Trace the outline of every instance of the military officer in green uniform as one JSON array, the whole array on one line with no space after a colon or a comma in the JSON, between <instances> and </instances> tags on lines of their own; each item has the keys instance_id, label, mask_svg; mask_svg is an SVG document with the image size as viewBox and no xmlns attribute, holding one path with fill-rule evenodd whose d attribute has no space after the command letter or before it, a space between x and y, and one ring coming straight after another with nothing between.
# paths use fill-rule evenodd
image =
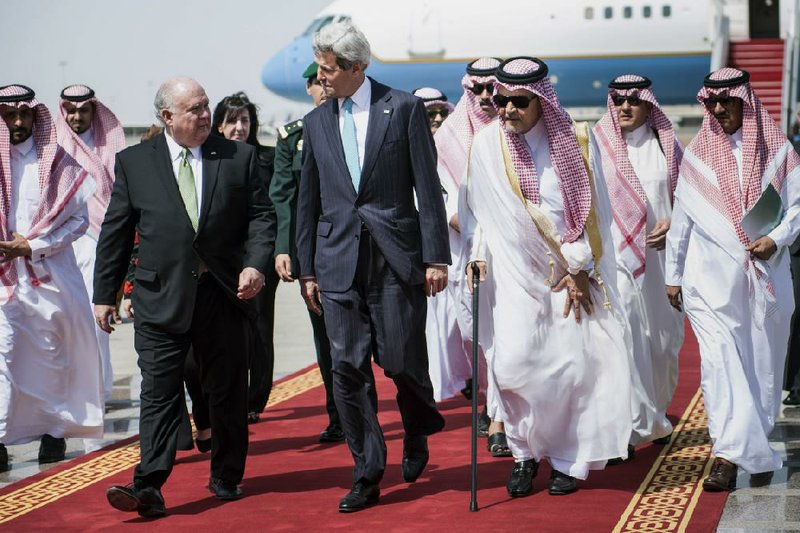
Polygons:
<instances>
[{"instance_id":1,"label":"military officer in green uniform","mask_svg":"<svg viewBox=\"0 0 800 533\"><path fill-rule=\"evenodd\" d=\"M296 120L278 128L279 137L276 144L274 173L270 186L270 196L275 206L278 220L278 228L275 246L275 268L278 275L285 283L294 281L294 274L300 271L296 263L295 242L295 228L298 188L302 163L302 144L303 120ZM313 330L318 364L322 375L326 393L326 409L329 419L329 423L326 429L320 433L319 442L340 442L344 440L344 435L333 397L332 369L330 345L322 316L309 311ZM317 78L317 64L312 62L303 73L307 87L307 92L313 100L315 106L319 106L325 99L325 94Z\"/></svg>"}]
</instances>

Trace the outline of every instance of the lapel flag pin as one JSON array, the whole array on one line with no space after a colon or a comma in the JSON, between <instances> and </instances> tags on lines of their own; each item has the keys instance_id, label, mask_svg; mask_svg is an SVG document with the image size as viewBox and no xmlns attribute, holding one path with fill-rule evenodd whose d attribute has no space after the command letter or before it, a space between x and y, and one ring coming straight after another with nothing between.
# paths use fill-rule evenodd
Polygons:
<instances>
[{"instance_id":1,"label":"lapel flag pin","mask_svg":"<svg viewBox=\"0 0 800 533\"><path fill-rule=\"evenodd\" d=\"M391 109L387 109L389 108L383 110L384 114L389 114L391 113Z\"/></svg>"}]
</instances>

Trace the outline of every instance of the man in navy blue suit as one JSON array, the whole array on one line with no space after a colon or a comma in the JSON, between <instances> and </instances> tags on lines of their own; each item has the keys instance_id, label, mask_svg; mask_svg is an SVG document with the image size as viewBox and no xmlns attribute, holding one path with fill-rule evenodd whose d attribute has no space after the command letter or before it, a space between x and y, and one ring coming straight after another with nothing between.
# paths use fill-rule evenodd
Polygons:
<instances>
[{"instance_id":1,"label":"man in navy blue suit","mask_svg":"<svg viewBox=\"0 0 800 533\"><path fill-rule=\"evenodd\" d=\"M427 436L440 431L445 424L434 403L425 342L426 296L434 296L446 287L450 256L445 209L436 167L436 153L423 102L410 94L390 88L364 76L370 59L370 44L357 28L348 22L328 25L315 34L313 43L319 78L328 100L305 117L303 145L304 158L298 197L297 246L302 294L312 312L323 313L332 348L335 401L355 464L352 489L339 503L340 512L357 511L379 502L379 484L386 466L386 445L377 417L377 399L370 355L398 387L397 400L405 432L401 474L407 483L417 480L428 461Z\"/></svg>"}]
</instances>

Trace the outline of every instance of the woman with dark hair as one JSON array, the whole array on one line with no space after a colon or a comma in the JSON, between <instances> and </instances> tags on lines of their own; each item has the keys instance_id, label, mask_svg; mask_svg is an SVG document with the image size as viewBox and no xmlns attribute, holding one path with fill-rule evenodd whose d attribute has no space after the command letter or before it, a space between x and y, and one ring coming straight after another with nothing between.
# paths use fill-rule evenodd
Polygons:
<instances>
[{"instance_id":1,"label":"woman with dark hair","mask_svg":"<svg viewBox=\"0 0 800 533\"><path fill-rule=\"evenodd\" d=\"M267 403L273 382L274 353L273 339L275 294L279 279L273 268L267 270L264 288L254 300L258 313L254 325L253 340L248 356L249 364L248 419L250 423L257 422ZM212 134L252 145L256 148L266 190L268 191L274 168L274 148L260 145L257 138L259 129L258 110L244 92L238 92L224 98L216 105L213 115Z\"/></svg>"}]
</instances>

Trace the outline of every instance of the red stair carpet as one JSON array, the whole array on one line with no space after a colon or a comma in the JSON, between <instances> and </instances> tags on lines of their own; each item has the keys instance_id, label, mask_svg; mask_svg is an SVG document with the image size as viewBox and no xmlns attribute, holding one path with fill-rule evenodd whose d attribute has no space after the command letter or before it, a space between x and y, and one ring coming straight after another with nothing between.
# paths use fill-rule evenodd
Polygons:
<instances>
[{"instance_id":1,"label":"red stair carpet","mask_svg":"<svg viewBox=\"0 0 800 533\"><path fill-rule=\"evenodd\" d=\"M440 404L448 426L429 440L431 460L423 476L414 484L403 483L400 471L403 433L392 384L377 371L381 422L387 438L389 457L379 505L355 514L338 514L337 501L349 490L352 462L345 444L321 445L316 440L325 425L324 392L316 368L306 369L278 384L262 422L251 426L250 454L243 489L247 497L235 502L219 503L205 488L208 478L208 456L193 452L182 452L171 477L163 489L169 516L155 521L114 510L106 503L105 490L109 485L129 483L139 448L134 439L88 455L0 490L0 531L149 531L212 532L361 530L382 532L431 530L480 532L525 531L547 532L644 531L714 531L726 499L724 494L703 494L699 484L710 466L710 450L699 386L699 359L696 341L689 330L682 354L680 380L670 413L677 430L669 446L649 445L637 450L636 460L592 474L575 495L550 497L546 489L550 468L543 464L535 483L532 497L509 499L505 487L512 459L493 459L484 451L485 439L479 442L479 513L469 513L469 405L460 397Z\"/></svg>"}]
</instances>

